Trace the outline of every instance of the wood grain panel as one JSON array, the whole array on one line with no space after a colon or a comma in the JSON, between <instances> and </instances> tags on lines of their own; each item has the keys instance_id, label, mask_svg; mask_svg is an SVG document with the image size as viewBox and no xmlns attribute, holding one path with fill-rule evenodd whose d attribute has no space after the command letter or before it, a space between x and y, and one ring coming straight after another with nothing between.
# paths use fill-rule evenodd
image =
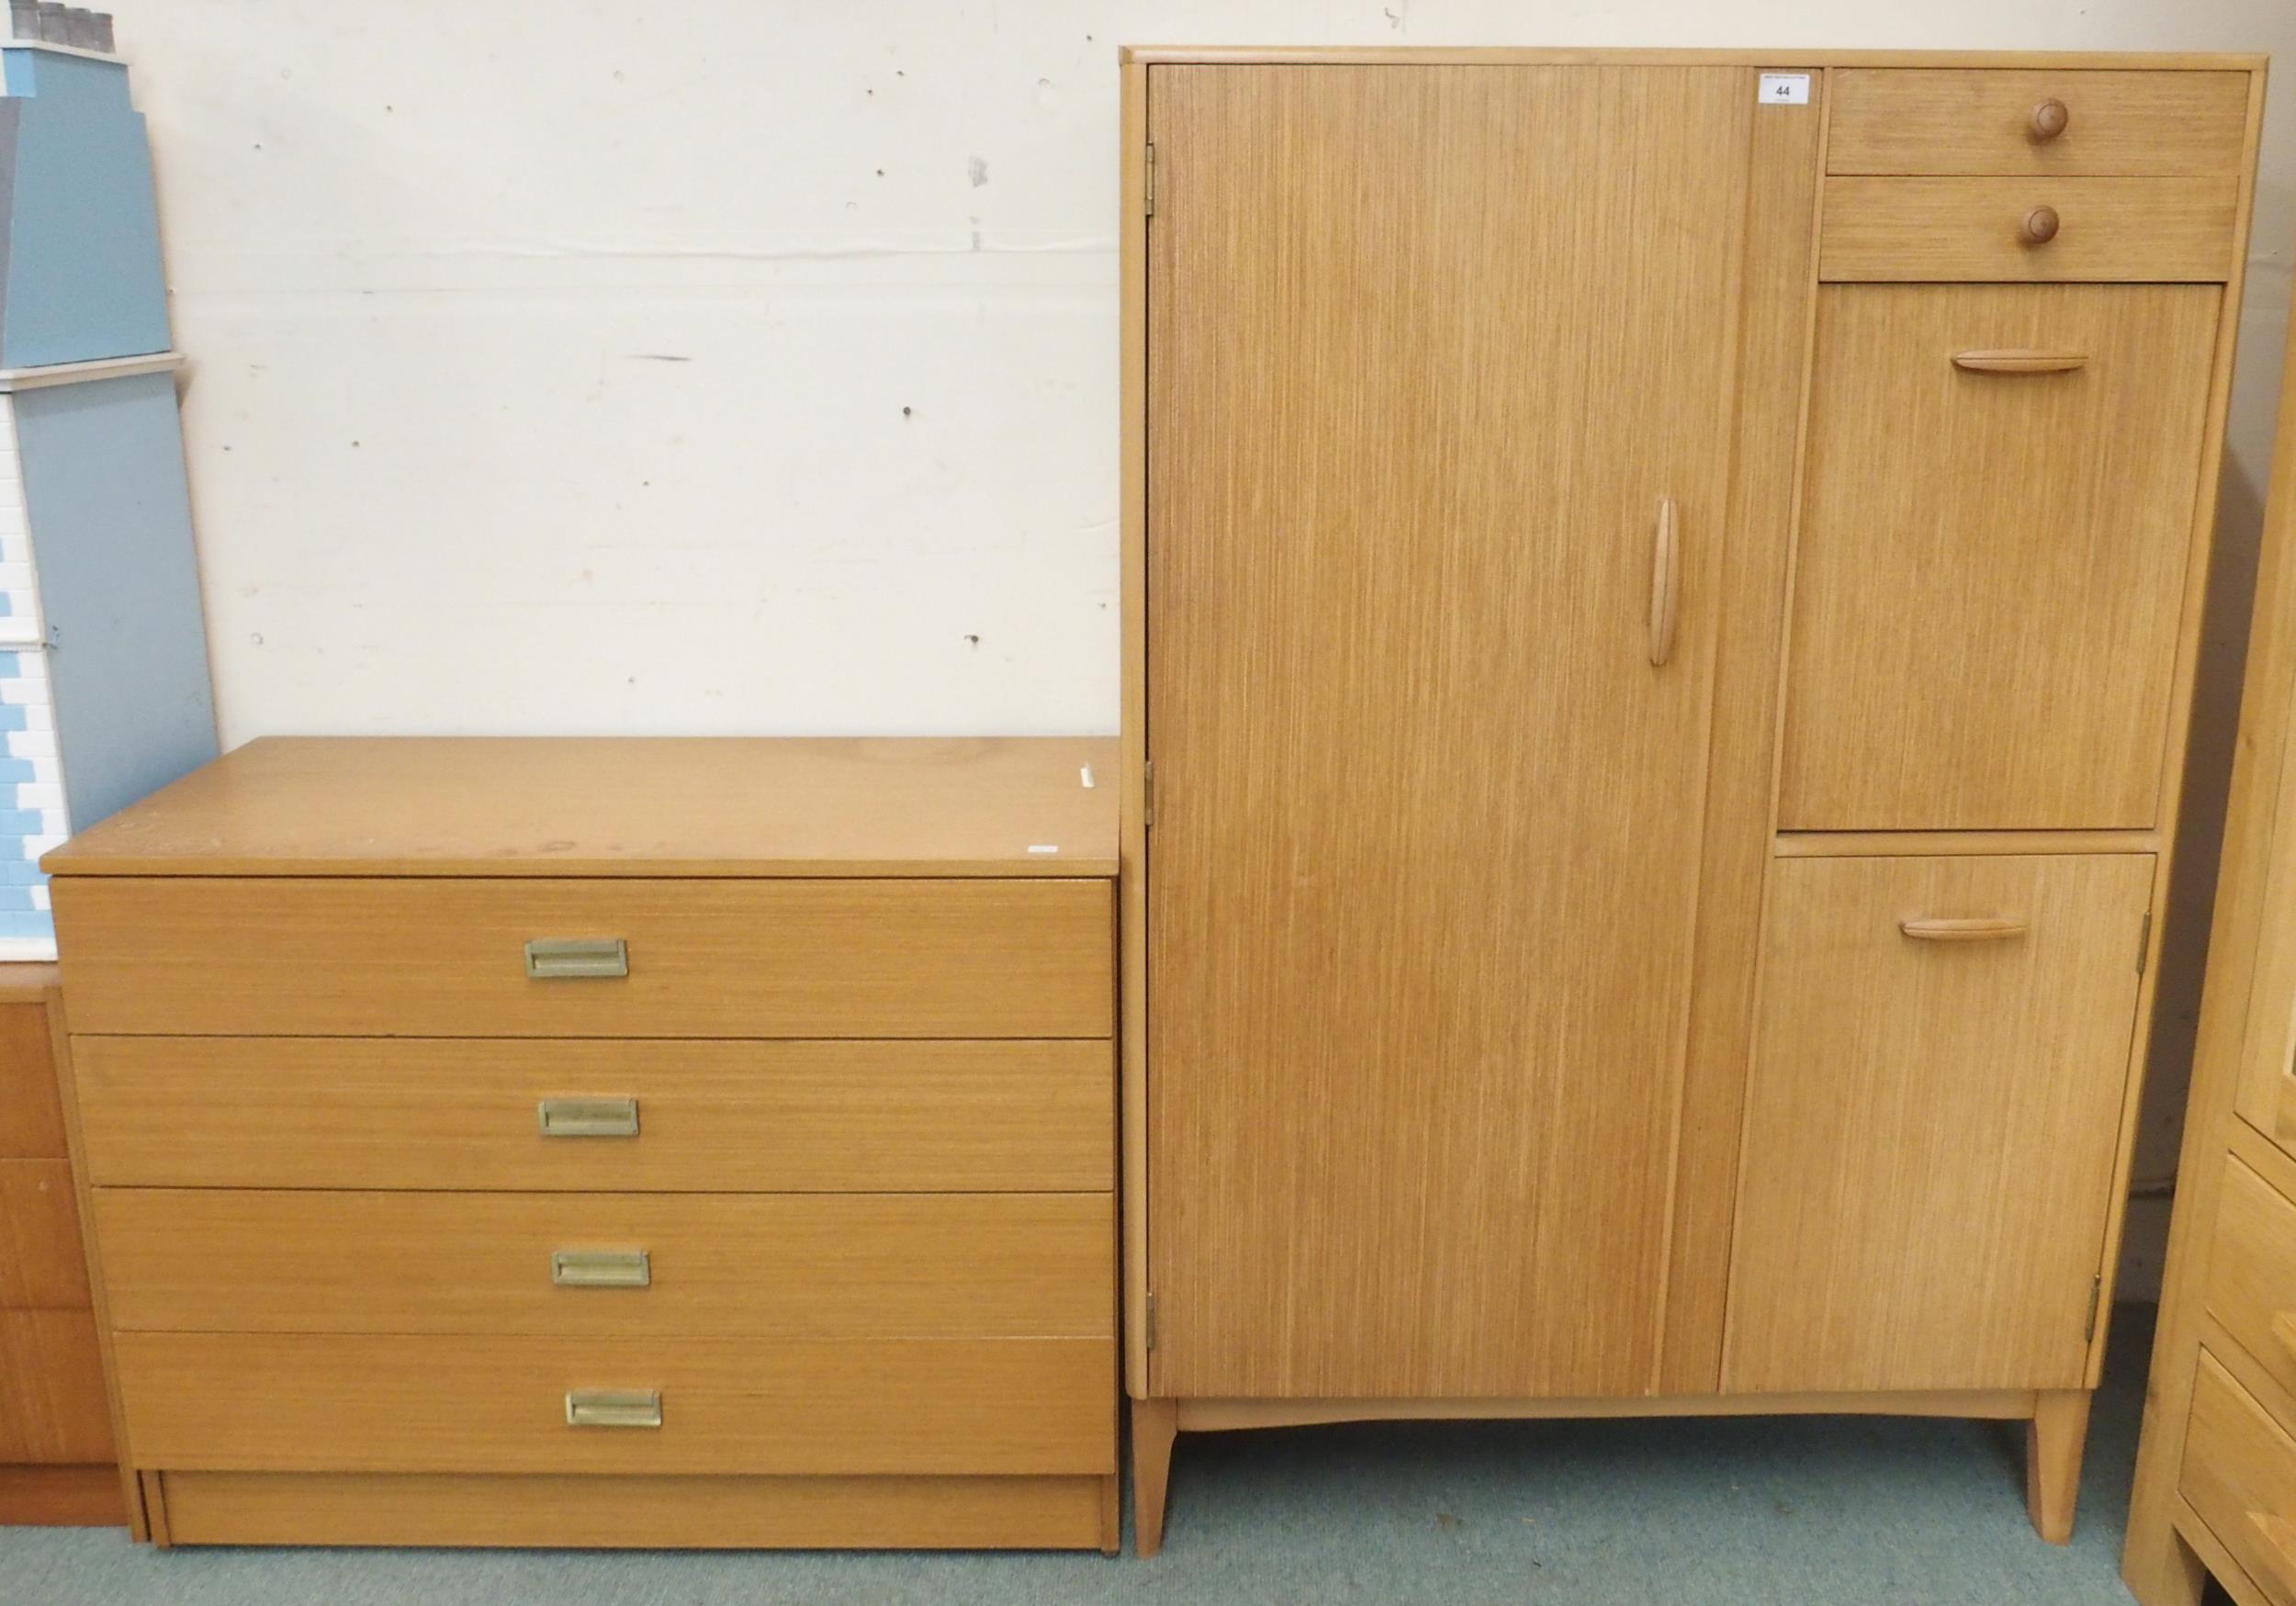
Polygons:
<instances>
[{"instance_id":1,"label":"wood grain panel","mask_svg":"<svg viewBox=\"0 0 2296 1606\"><path fill-rule=\"evenodd\" d=\"M65 1133L58 1095L46 1004L39 1002L0 1002L0 1159L57 1159L66 1155Z\"/></svg>"},{"instance_id":2,"label":"wood grain panel","mask_svg":"<svg viewBox=\"0 0 2296 1606\"><path fill-rule=\"evenodd\" d=\"M1116 866L1116 743L1092 738L263 737L73 837L49 859L60 874L917 877L1113 875Z\"/></svg>"},{"instance_id":3,"label":"wood grain panel","mask_svg":"<svg viewBox=\"0 0 2296 1606\"><path fill-rule=\"evenodd\" d=\"M1852 286L1822 291L1791 646L1779 823L1789 829L2145 827L2156 822L2220 295L2205 287ZM2046 344L2087 353L2081 371L2039 376L1972 375L1950 362L1961 349Z\"/></svg>"},{"instance_id":4,"label":"wood grain panel","mask_svg":"<svg viewBox=\"0 0 2296 1606\"><path fill-rule=\"evenodd\" d=\"M2152 893L2150 856L1780 860L1773 870L1756 1055L1750 1087L1724 1387L1742 1390L2083 1387L2089 1348L2086 1317L2100 1261L2131 1050L2142 920ZM1986 941L1917 941L1900 929L1906 920L1983 917L2020 923L2021 934Z\"/></svg>"},{"instance_id":5,"label":"wood grain panel","mask_svg":"<svg viewBox=\"0 0 2296 1606\"><path fill-rule=\"evenodd\" d=\"M530 1037L1108 1037L1113 1028L1112 893L1105 881L688 881L62 877L52 892L75 1033ZM629 975L620 979L528 980L523 945L545 938L618 938L627 941Z\"/></svg>"},{"instance_id":6,"label":"wood grain panel","mask_svg":"<svg viewBox=\"0 0 2296 1606\"><path fill-rule=\"evenodd\" d=\"M88 1308L90 1296L70 1162L61 1160L0 1160L0 1309L70 1309Z\"/></svg>"},{"instance_id":7,"label":"wood grain panel","mask_svg":"<svg viewBox=\"0 0 2296 1606\"><path fill-rule=\"evenodd\" d=\"M1688 1047L1678 1123L1663 1340L1655 1389L1666 1395L1716 1387L1723 1341L1741 1109L1750 1043L1761 897L1772 837L1784 628L1814 302L1816 189L1828 81L1820 76L1808 108L1766 106L1752 125L1745 275L1740 301L1739 421L1716 607L1718 636Z\"/></svg>"},{"instance_id":8,"label":"wood grain panel","mask_svg":"<svg viewBox=\"0 0 2296 1606\"><path fill-rule=\"evenodd\" d=\"M641 1548L1091 1548L1101 1544L1100 1505L1105 1479L1094 1477L825 1477L258 1474L170 1471L163 1477L172 1541L178 1544L409 1545Z\"/></svg>"},{"instance_id":9,"label":"wood grain panel","mask_svg":"<svg viewBox=\"0 0 2296 1606\"><path fill-rule=\"evenodd\" d=\"M102 1189L95 1195L115 1328L122 1330L298 1332L400 1332L686 1337L1112 1337L1115 1206L1112 1195L726 1196L723 1195L484 1194ZM563 1250L644 1251L651 1277L645 1287L555 1286L551 1256Z\"/></svg>"},{"instance_id":10,"label":"wood grain panel","mask_svg":"<svg viewBox=\"0 0 2296 1606\"><path fill-rule=\"evenodd\" d=\"M2296 1393L2296 1207L2248 1166L2228 1157L2218 1202L2217 1241L2210 1262L2205 1297L2207 1310L2269 1376Z\"/></svg>"},{"instance_id":11,"label":"wood grain panel","mask_svg":"<svg viewBox=\"0 0 2296 1606\"><path fill-rule=\"evenodd\" d=\"M101 1185L662 1191L1099 1191L1112 1187L1112 1050L1107 1042L805 1041L775 1042L129 1038L84 1036L73 1042L89 1177ZM537 1102L549 1097L635 1097L640 1128L636 1139L545 1139L538 1129Z\"/></svg>"},{"instance_id":12,"label":"wood grain panel","mask_svg":"<svg viewBox=\"0 0 2296 1606\"><path fill-rule=\"evenodd\" d=\"M1827 169L1833 174L1895 174L2165 176L2239 174L2247 140L2249 75L2246 72L2110 71L1998 67L1985 70L1840 69L1828 75L1834 104L1827 151ZM2054 138L2038 139L2032 120L2036 107L2054 98L2067 110L2067 122Z\"/></svg>"},{"instance_id":13,"label":"wood grain panel","mask_svg":"<svg viewBox=\"0 0 2296 1606\"><path fill-rule=\"evenodd\" d=\"M1106 1474L1114 1471L1115 1346L1106 1340L816 1341L266 1335L119 1332L114 1342L123 1399L139 1465L175 1470L664 1474ZM659 1429L572 1428L565 1421L568 1390L658 1389L663 1421Z\"/></svg>"},{"instance_id":14,"label":"wood grain panel","mask_svg":"<svg viewBox=\"0 0 2296 1606\"><path fill-rule=\"evenodd\" d=\"M0 1310L0 1462L74 1465L111 1461L114 1454L110 1417L94 1316L86 1310Z\"/></svg>"},{"instance_id":15,"label":"wood grain panel","mask_svg":"<svg viewBox=\"0 0 2296 1606\"><path fill-rule=\"evenodd\" d=\"M1148 726L1156 792L1149 910L1155 1394L1593 1393L1647 1390L1656 1359L1697 864L1719 567L1735 408L1736 309L1755 79L1731 69L1155 68L1149 107L1159 186L1149 235ZM1664 668L1649 661L1655 527L1670 496L1682 531L1680 641Z\"/></svg>"},{"instance_id":16,"label":"wood grain panel","mask_svg":"<svg viewBox=\"0 0 2296 1606\"><path fill-rule=\"evenodd\" d=\"M0 1525L63 1526L123 1526L126 1522L119 1470L113 1465L0 1466Z\"/></svg>"},{"instance_id":17,"label":"wood grain panel","mask_svg":"<svg viewBox=\"0 0 2296 1606\"><path fill-rule=\"evenodd\" d=\"M2235 179L1899 178L1837 177L1825 180L1819 276L1829 281L2221 282L2233 276L2241 187ZM2045 243L2030 243L2020 233L2030 212L2044 205L2057 214L2058 232Z\"/></svg>"},{"instance_id":18,"label":"wood grain panel","mask_svg":"<svg viewBox=\"0 0 2296 1606\"><path fill-rule=\"evenodd\" d=\"M2296 1440L2204 1349L2199 1360L2178 1488L2219 1540L2268 1599L2280 1606L2296 1603Z\"/></svg>"}]
</instances>

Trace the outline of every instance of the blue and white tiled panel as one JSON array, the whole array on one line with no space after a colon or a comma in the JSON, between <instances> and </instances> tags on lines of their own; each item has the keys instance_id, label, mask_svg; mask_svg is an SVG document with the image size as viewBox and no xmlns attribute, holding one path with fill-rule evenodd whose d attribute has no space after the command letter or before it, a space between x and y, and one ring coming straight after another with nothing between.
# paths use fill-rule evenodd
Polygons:
<instances>
[{"instance_id":1,"label":"blue and white tiled panel","mask_svg":"<svg viewBox=\"0 0 2296 1606\"><path fill-rule=\"evenodd\" d=\"M35 574L13 399L0 393L0 648L44 644L44 627Z\"/></svg>"},{"instance_id":2,"label":"blue and white tiled panel","mask_svg":"<svg viewBox=\"0 0 2296 1606\"><path fill-rule=\"evenodd\" d=\"M0 650L0 960L53 959L56 951L47 879L38 869L39 859L68 836L46 654L39 649Z\"/></svg>"}]
</instances>

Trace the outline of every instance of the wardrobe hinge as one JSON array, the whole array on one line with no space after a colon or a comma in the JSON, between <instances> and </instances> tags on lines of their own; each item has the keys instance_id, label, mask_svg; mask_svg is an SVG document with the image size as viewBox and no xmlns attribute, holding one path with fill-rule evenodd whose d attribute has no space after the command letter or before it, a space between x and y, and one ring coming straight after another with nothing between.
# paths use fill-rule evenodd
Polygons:
<instances>
[{"instance_id":1,"label":"wardrobe hinge","mask_svg":"<svg viewBox=\"0 0 2296 1606\"><path fill-rule=\"evenodd\" d=\"M1143 1313L1144 1346L1151 1353L1156 1348L1156 1297L1152 1293L1145 1296Z\"/></svg>"},{"instance_id":2,"label":"wardrobe hinge","mask_svg":"<svg viewBox=\"0 0 2296 1606\"><path fill-rule=\"evenodd\" d=\"M1155 822L1155 796L1153 760L1142 763L1142 823L1144 827L1152 827Z\"/></svg>"},{"instance_id":3,"label":"wardrobe hinge","mask_svg":"<svg viewBox=\"0 0 2296 1606\"><path fill-rule=\"evenodd\" d=\"M2144 915L2141 926L2139 949L2135 968L2138 974L2143 975L2147 968L2150 938L2153 923L2153 915L2149 910Z\"/></svg>"},{"instance_id":4,"label":"wardrobe hinge","mask_svg":"<svg viewBox=\"0 0 2296 1606\"><path fill-rule=\"evenodd\" d=\"M1143 188L1144 214L1152 218L1155 211L1156 152L1154 143L1150 141L1145 148Z\"/></svg>"},{"instance_id":5,"label":"wardrobe hinge","mask_svg":"<svg viewBox=\"0 0 2296 1606\"><path fill-rule=\"evenodd\" d=\"M2101 1292L2101 1273L2093 1278L2088 1307L2084 1335L2084 1342L2093 1342L2096 1334Z\"/></svg>"}]
</instances>

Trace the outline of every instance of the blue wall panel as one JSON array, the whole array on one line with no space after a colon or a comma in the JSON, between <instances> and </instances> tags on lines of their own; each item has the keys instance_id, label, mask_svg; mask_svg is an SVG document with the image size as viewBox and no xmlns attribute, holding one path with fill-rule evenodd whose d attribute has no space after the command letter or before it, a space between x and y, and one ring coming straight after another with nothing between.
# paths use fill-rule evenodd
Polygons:
<instances>
[{"instance_id":1,"label":"blue wall panel","mask_svg":"<svg viewBox=\"0 0 2296 1606\"><path fill-rule=\"evenodd\" d=\"M25 491L49 640L49 661L71 827L81 831L217 756L218 747L173 376L155 373L21 392L15 399Z\"/></svg>"},{"instance_id":2,"label":"blue wall panel","mask_svg":"<svg viewBox=\"0 0 2296 1606\"><path fill-rule=\"evenodd\" d=\"M162 352L171 344L151 160L143 119L131 107L125 64L24 49L0 51L13 128L0 125L0 160L11 168L0 253L5 259L5 289L0 291L0 366L18 367Z\"/></svg>"}]
</instances>

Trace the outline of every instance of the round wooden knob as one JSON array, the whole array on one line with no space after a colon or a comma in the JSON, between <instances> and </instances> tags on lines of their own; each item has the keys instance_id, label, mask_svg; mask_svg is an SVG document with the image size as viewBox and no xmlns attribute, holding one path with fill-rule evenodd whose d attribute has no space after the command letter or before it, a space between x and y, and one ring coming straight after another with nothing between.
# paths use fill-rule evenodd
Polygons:
<instances>
[{"instance_id":1,"label":"round wooden knob","mask_svg":"<svg viewBox=\"0 0 2296 1606\"><path fill-rule=\"evenodd\" d=\"M2069 124L2069 109L2062 100L2052 97L2038 103L2031 116L2031 128L2033 138L2039 141L2051 140L2063 134Z\"/></svg>"},{"instance_id":2,"label":"round wooden knob","mask_svg":"<svg viewBox=\"0 0 2296 1606\"><path fill-rule=\"evenodd\" d=\"M2057 236L2060 226L2059 215L2054 208L2044 205L2033 208L2024 216L2020 230L2021 238L2026 243L2037 245L2047 243Z\"/></svg>"}]
</instances>

